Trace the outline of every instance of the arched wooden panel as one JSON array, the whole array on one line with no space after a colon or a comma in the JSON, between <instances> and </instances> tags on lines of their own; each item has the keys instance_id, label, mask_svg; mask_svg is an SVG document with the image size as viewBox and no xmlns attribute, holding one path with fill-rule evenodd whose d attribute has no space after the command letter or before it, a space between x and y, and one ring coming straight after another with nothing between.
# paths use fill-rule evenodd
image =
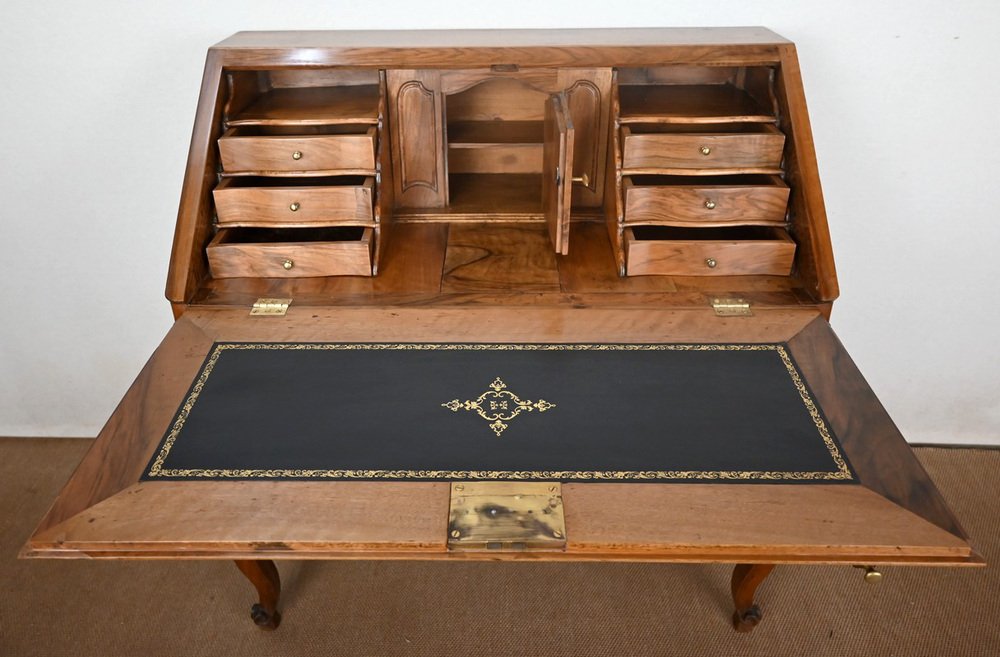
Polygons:
<instances>
[{"instance_id":1,"label":"arched wooden panel","mask_svg":"<svg viewBox=\"0 0 1000 657\"><path fill-rule=\"evenodd\" d=\"M432 71L387 71L387 81L390 100L390 119L393 160L394 188L397 207L442 207L448 204L447 177L444 150L443 112L439 73Z\"/></svg>"}]
</instances>

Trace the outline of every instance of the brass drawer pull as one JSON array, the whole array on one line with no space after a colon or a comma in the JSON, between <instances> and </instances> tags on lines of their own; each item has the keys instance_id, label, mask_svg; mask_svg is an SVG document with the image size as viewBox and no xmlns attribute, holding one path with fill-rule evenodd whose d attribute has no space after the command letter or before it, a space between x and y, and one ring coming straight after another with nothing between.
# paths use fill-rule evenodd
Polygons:
<instances>
[{"instance_id":1,"label":"brass drawer pull","mask_svg":"<svg viewBox=\"0 0 1000 657\"><path fill-rule=\"evenodd\" d=\"M707 146L701 146L700 149L699 149L702 155L707 156L711 153L711 148Z\"/></svg>"},{"instance_id":2,"label":"brass drawer pull","mask_svg":"<svg viewBox=\"0 0 1000 657\"><path fill-rule=\"evenodd\" d=\"M285 259L282 263L282 267L286 270L291 270L294 266L294 262L290 259Z\"/></svg>"},{"instance_id":3,"label":"brass drawer pull","mask_svg":"<svg viewBox=\"0 0 1000 657\"><path fill-rule=\"evenodd\" d=\"M292 153L292 159L295 160L299 160L303 157L303 153L297 150Z\"/></svg>"},{"instance_id":4,"label":"brass drawer pull","mask_svg":"<svg viewBox=\"0 0 1000 657\"><path fill-rule=\"evenodd\" d=\"M300 206L299 202L295 201L297 202L292 202L289 206L289 210L293 212L299 211L300 207Z\"/></svg>"},{"instance_id":5,"label":"brass drawer pull","mask_svg":"<svg viewBox=\"0 0 1000 657\"><path fill-rule=\"evenodd\" d=\"M717 265L717 261L713 258L707 258L705 261L706 266L709 268L715 268Z\"/></svg>"},{"instance_id":6,"label":"brass drawer pull","mask_svg":"<svg viewBox=\"0 0 1000 657\"><path fill-rule=\"evenodd\" d=\"M709 210L712 210L716 208L716 202L712 200L706 200L704 204L704 207Z\"/></svg>"}]
</instances>

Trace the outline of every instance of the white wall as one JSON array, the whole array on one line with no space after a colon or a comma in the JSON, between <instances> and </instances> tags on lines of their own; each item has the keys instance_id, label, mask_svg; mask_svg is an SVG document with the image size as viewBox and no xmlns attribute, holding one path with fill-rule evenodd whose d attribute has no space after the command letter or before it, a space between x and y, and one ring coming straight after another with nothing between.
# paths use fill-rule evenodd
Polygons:
<instances>
[{"instance_id":1,"label":"white wall","mask_svg":"<svg viewBox=\"0 0 1000 657\"><path fill-rule=\"evenodd\" d=\"M832 323L911 442L1000 443L1000 348L997 344L1000 223L995 199L1000 160L996 66L1000 61L1000 3L912 0L908 3L717 0L602 2L518 0L461 3L382 0L377 2L182 0L154 4L119 0L49 3L33 0L4 0L0 6L0 277L4 296L0 326L0 435L95 435L172 321L163 291L172 232L206 47L240 29L588 27L614 26L765 25L798 43L842 287Z\"/></svg>"}]
</instances>

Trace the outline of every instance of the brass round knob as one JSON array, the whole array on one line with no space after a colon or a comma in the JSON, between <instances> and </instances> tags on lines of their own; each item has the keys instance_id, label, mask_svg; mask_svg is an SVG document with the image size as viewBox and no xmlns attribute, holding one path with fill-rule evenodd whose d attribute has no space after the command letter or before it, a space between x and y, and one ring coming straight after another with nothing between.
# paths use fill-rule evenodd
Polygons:
<instances>
[{"instance_id":1,"label":"brass round knob","mask_svg":"<svg viewBox=\"0 0 1000 657\"><path fill-rule=\"evenodd\" d=\"M290 211L295 212L299 210L300 206L299 202L292 202L289 206Z\"/></svg>"},{"instance_id":2,"label":"brass round knob","mask_svg":"<svg viewBox=\"0 0 1000 657\"><path fill-rule=\"evenodd\" d=\"M716 208L716 204L717 203L712 200L706 200L704 204L704 207L709 210L712 210Z\"/></svg>"},{"instance_id":3,"label":"brass round knob","mask_svg":"<svg viewBox=\"0 0 1000 657\"><path fill-rule=\"evenodd\" d=\"M283 268L286 270L291 270L294 266L294 262L290 259L285 259L282 263Z\"/></svg>"},{"instance_id":4,"label":"brass round knob","mask_svg":"<svg viewBox=\"0 0 1000 657\"><path fill-rule=\"evenodd\" d=\"M706 266L709 268L715 268L717 265L717 261L713 258L707 258L705 261Z\"/></svg>"},{"instance_id":5,"label":"brass round knob","mask_svg":"<svg viewBox=\"0 0 1000 657\"><path fill-rule=\"evenodd\" d=\"M701 146L699 150L700 150L701 154L705 156L709 155L711 152L711 148L707 146Z\"/></svg>"},{"instance_id":6,"label":"brass round knob","mask_svg":"<svg viewBox=\"0 0 1000 657\"><path fill-rule=\"evenodd\" d=\"M301 159L303 155L301 151L294 151L292 154L292 159L295 160L299 160Z\"/></svg>"},{"instance_id":7,"label":"brass round knob","mask_svg":"<svg viewBox=\"0 0 1000 657\"><path fill-rule=\"evenodd\" d=\"M869 584L875 584L881 582L883 577L882 573L873 567L869 567L865 568L864 581Z\"/></svg>"}]
</instances>

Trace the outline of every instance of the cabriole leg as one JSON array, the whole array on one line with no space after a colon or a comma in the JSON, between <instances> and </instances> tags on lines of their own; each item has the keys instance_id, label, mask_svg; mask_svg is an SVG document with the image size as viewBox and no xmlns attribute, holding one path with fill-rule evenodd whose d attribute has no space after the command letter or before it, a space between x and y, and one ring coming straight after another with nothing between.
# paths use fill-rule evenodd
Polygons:
<instances>
[{"instance_id":1,"label":"cabriole leg","mask_svg":"<svg viewBox=\"0 0 1000 657\"><path fill-rule=\"evenodd\" d=\"M734 628L739 632L749 632L762 620L762 612L754 602L754 596L758 587L774 568L774 564L739 564L734 569L731 582L731 587L735 608L733 619Z\"/></svg>"},{"instance_id":2,"label":"cabriole leg","mask_svg":"<svg viewBox=\"0 0 1000 657\"><path fill-rule=\"evenodd\" d=\"M236 560L235 564L243 574L247 577L257 590L259 597L259 603L253 605L251 609L251 618L261 629L270 630L276 629L280 623L281 617L277 609L280 592L280 578L274 562L269 560Z\"/></svg>"}]
</instances>

